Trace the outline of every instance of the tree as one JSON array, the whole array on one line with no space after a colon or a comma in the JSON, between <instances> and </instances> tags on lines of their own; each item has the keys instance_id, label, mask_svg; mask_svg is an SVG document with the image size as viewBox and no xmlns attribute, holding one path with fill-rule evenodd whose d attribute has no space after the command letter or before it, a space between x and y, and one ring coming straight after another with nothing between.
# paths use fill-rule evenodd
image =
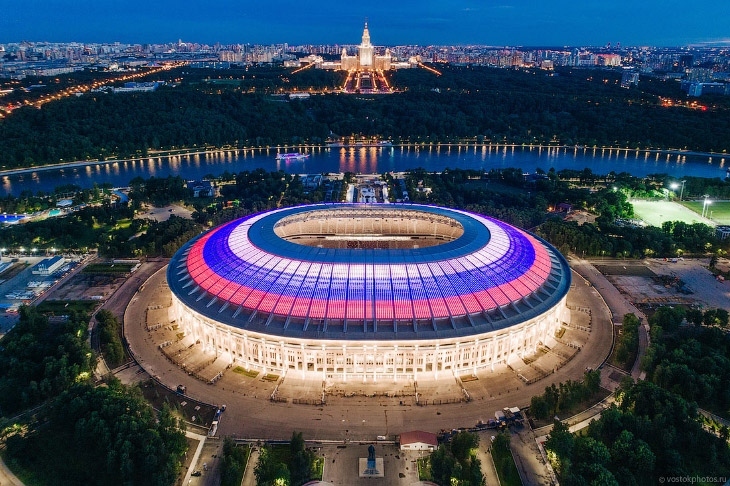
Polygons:
<instances>
[{"instance_id":1,"label":"tree","mask_svg":"<svg viewBox=\"0 0 730 486\"><path fill-rule=\"evenodd\" d=\"M441 444L437 450L431 454L429 460L431 468L431 474L435 482L441 485L451 485L451 481L457 461L444 444Z\"/></svg>"},{"instance_id":2,"label":"tree","mask_svg":"<svg viewBox=\"0 0 730 486\"><path fill-rule=\"evenodd\" d=\"M291 457L289 465L291 480L291 484L296 486L305 482L310 478L312 467L314 460L314 454L310 451L306 449L304 440L301 432L293 432L290 444L290 451Z\"/></svg>"},{"instance_id":3,"label":"tree","mask_svg":"<svg viewBox=\"0 0 730 486\"><path fill-rule=\"evenodd\" d=\"M727 327L728 323L728 311L724 309L710 309L705 311L703 317L703 324L707 326L714 326Z\"/></svg>"},{"instance_id":4,"label":"tree","mask_svg":"<svg viewBox=\"0 0 730 486\"><path fill-rule=\"evenodd\" d=\"M574 444L574 448L571 460L574 468L574 473L580 474L589 481L593 481L605 471L608 475L613 476L606 468L611 458L610 452L604 443L597 440L591 437L582 436L575 439Z\"/></svg>"},{"instance_id":5,"label":"tree","mask_svg":"<svg viewBox=\"0 0 730 486\"><path fill-rule=\"evenodd\" d=\"M278 462L267 446L261 446L259 459L255 467L254 472L257 486L278 486L277 482L286 485L290 484L290 472L286 464Z\"/></svg>"},{"instance_id":6,"label":"tree","mask_svg":"<svg viewBox=\"0 0 730 486\"><path fill-rule=\"evenodd\" d=\"M431 472L433 479L438 483L444 485L451 485L455 482L459 484L472 485L481 485L483 480L479 461L472 450L478 446L479 440L478 435L467 432L459 432L451 438L451 442L449 446L442 445L430 456Z\"/></svg>"},{"instance_id":7,"label":"tree","mask_svg":"<svg viewBox=\"0 0 730 486\"><path fill-rule=\"evenodd\" d=\"M463 465L470 459L473 449L477 448L479 443L479 436L470 432L462 431L453 436L451 440L451 451L455 458Z\"/></svg>"},{"instance_id":8,"label":"tree","mask_svg":"<svg viewBox=\"0 0 730 486\"><path fill-rule=\"evenodd\" d=\"M628 365L631 358L633 358L637 350L639 342L639 332L640 320L632 312L623 316L621 336L617 340L615 353L615 357L618 362L623 365Z\"/></svg>"},{"instance_id":9,"label":"tree","mask_svg":"<svg viewBox=\"0 0 730 486\"><path fill-rule=\"evenodd\" d=\"M244 473L246 456L244 448L236 445L235 441L229 437L224 437L223 450L220 461L221 479L221 486L239 486Z\"/></svg>"},{"instance_id":10,"label":"tree","mask_svg":"<svg viewBox=\"0 0 730 486\"><path fill-rule=\"evenodd\" d=\"M37 307L22 306L19 321L15 326L2 340L3 351L0 355L0 410L9 416L14 413L54 397L89 376L92 368L91 351L86 341L88 322L88 316L70 312L68 320L60 324L50 325L47 316L42 314Z\"/></svg>"},{"instance_id":11,"label":"tree","mask_svg":"<svg viewBox=\"0 0 730 486\"><path fill-rule=\"evenodd\" d=\"M584 379L583 384L587 393L589 396L595 394L600 390L601 378L600 370L593 370L587 371L584 375Z\"/></svg>"},{"instance_id":12,"label":"tree","mask_svg":"<svg viewBox=\"0 0 730 486\"><path fill-rule=\"evenodd\" d=\"M509 434L502 432L497 435L494 440L492 444L495 449L509 450L511 438Z\"/></svg>"},{"instance_id":13,"label":"tree","mask_svg":"<svg viewBox=\"0 0 730 486\"><path fill-rule=\"evenodd\" d=\"M570 470L572 453L575 441L572 435L569 431L568 425L557 420L553 424L553 429L550 433L545 443L546 450L549 451L548 457L552 465L559 474L566 474Z\"/></svg>"},{"instance_id":14,"label":"tree","mask_svg":"<svg viewBox=\"0 0 730 486\"><path fill-rule=\"evenodd\" d=\"M651 327L658 326L665 332L674 332L680 325L685 316L685 312L683 308L677 307L662 306L657 308L655 313L649 318L649 323Z\"/></svg>"},{"instance_id":15,"label":"tree","mask_svg":"<svg viewBox=\"0 0 730 486\"><path fill-rule=\"evenodd\" d=\"M123 363L125 357L123 347L121 340L121 326L118 319L109 310L103 309L96 314L101 349L104 355L105 360L111 368L115 368Z\"/></svg>"},{"instance_id":16,"label":"tree","mask_svg":"<svg viewBox=\"0 0 730 486\"><path fill-rule=\"evenodd\" d=\"M703 321L703 312L699 309L693 307L686 310L686 317L687 321L697 326L702 325Z\"/></svg>"},{"instance_id":17,"label":"tree","mask_svg":"<svg viewBox=\"0 0 730 486\"><path fill-rule=\"evenodd\" d=\"M554 415L557 413L557 409L559 396L559 391L554 383L545 388L544 397L551 414Z\"/></svg>"},{"instance_id":18,"label":"tree","mask_svg":"<svg viewBox=\"0 0 730 486\"><path fill-rule=\"evenodd\" d=\"M550 409L546 400L543 395L534 395L531 400L530 410L530 414L537 419L540 420L546 419L550 414Z\"/></svg>"}]
</instances>

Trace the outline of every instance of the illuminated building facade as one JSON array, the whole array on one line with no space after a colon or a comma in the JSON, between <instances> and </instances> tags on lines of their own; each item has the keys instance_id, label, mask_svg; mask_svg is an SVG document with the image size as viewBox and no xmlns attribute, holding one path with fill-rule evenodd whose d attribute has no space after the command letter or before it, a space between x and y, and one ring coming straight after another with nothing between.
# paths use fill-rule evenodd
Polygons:
<instances>
[{"instance_id":1,"label":"illuminated building facade","mask_svg":"<svg viewBox=\"0 0 730 486\"><path fill-rule=\"evenodd\" d=\"M371 42L368 26L366 21L361 42L357 49L357 55L348 55L347 50L343 47L341 56L340 69L350 71L374 70L387 71L391 69L391 54L390 49L386 49L384 55L377 55L374 51L374 47Z\"/></svg>"},{"instance_id":2,"label":"illuminated building facade","mask_svg":"<svg viewBox=\"0 0 730 486\"><path fill-rule=\"evenodd\" d=\"M345 380L414 380L420 376L437 379L489 370L511 358L531 355L569 316L565 303L571 276L566 260L555 249L537 237L492 218L451 209L414 205L389 205L337 204L304 206L277 210L242 218L216 228L187 243L172 259L166 273L172 293L172 316L188 336L219 358L238 366L275 374Z\"/></svg>"}]
</instances>

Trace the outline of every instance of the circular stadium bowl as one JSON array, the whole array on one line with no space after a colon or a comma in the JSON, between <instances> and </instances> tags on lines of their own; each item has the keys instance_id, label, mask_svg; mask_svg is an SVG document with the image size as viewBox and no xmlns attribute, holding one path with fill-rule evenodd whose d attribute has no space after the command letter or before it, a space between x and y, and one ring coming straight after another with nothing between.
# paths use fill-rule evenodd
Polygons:
<instances>
[{"instance_id":1,"label":"circular stadium bowl","mask_svg":"<svg viewBox=\"0 0 730 486\"><path fill-rule=\"evenodd\" d=\"M556 249L538 237L487 216L438 207L415 205L328 204L293 207L248 216L212 229L187 243L173 256L166 274L172 293L172 316L185 334L185 339L233 365L274 374L327 379L364 381L435 379L475 373L532 353L567 319L566 296L570 286L570 271L566 260Z\"/></svg>"}]
</instances>

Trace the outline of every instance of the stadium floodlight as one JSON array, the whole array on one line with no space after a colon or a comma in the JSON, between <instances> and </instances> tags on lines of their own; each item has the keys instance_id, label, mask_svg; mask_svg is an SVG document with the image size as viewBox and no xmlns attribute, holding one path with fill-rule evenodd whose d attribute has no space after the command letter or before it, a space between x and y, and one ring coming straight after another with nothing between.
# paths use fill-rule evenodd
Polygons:
<instances>
[{"instance_id":1,"label":"stadium floodlight","mask_svg":"<svg viewBox=\"0 0 730 486\"><path fill-rule=\"evenodd\" d=\"M687 180L682 180L681 182L680 201L682 201L683 193L686 181ZM676 182L671 184L670 183L670 188L674 190L675 190L680 187L680 184Z\"/></svg>"},{"instance_id":2,"label":"stadium floodlight","mask_svg":"<svg viewBox=\"0 0 730 486\"><path fill-rule=\"evenodd\" d=\"M712 200L708 199L711 196L707 195L704 195L704 200L703 204L702 217L706 217L707 213L707 208L712 204Z\"/></svg>"}]
</instances>

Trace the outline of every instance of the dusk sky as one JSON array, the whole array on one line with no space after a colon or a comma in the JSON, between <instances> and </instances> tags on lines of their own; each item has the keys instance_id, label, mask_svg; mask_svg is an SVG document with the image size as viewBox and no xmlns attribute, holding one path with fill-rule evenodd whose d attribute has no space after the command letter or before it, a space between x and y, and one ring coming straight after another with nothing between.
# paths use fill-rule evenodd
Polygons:
<instances>
[{"instance_id":1,"label":"dusk sky","mask_svg":"<svg viewBox=\"0 0 730 486\"><path fill-rule=\"evenodd\" d=\"M18 41L160 43L177 41L232 44L237 43L263 44L276 43L303 44L359 44L363 21L368 17L373 43L377 45L427 44L544 45L603 45L607 44L668 46L707 43L728 43L730 39L730 1L689 3L685 0L623 0L605 1L583 0L466 0L446 1L424 0L369 0L354 2L323 0L312 2L297 0L153 0L145 2L125 0L0 0L0 44Z\"/></svg>"}]
</instances>

